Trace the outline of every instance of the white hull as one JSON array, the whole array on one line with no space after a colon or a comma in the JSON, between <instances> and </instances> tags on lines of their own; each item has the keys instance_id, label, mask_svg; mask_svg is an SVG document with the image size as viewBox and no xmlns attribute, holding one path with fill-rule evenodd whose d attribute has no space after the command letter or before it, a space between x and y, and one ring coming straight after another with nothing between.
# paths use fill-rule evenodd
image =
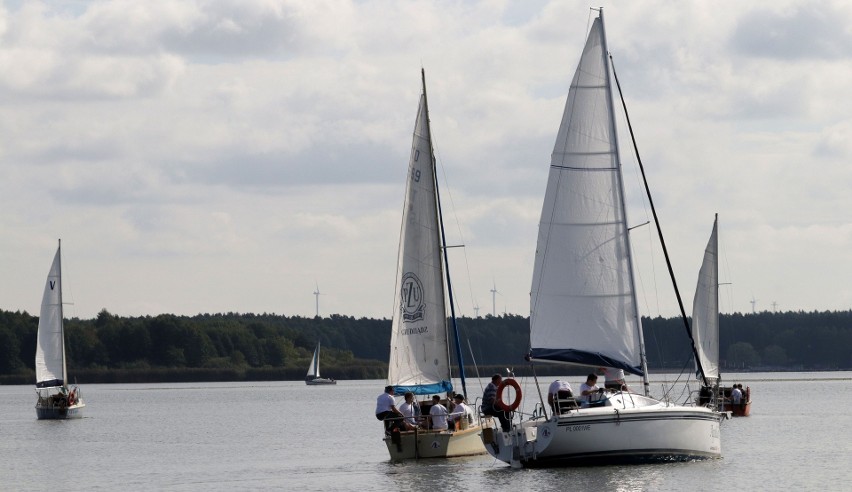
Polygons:
<instances>
[{"instance_id":1,"label":"white hull","mask_svg":"<svg viewBox=\"0 0 852 492\"><path fill-rule=\"evenodd\" d=\"M39 420L46 420L67 419L82 418L83 416L82 411L86 404L81 401L70 406L56 405L44 402L39 402L36 404L37 418Z\"/></svg>"},{"instance_id":2,"label":"white hull","mask_svg":"<svg viewBox=\"0 0 852 492\"><path fill-rule=\"evenodd\" d=\"M459 457L484 454L485 450L480 436L482 429L479 425L475 425L463 430L453 432L447 431L435 431L425 430L411 431L398 433L400 441L397 445L392 437L384 437L392 461L400 461L410 459L439 458Z\"/></svg>"},{"instance_id":3,"label":"white hull","mask_svg":"<svg viewBox=\"0 0 852 492\"><path fill-rule=\"evenodd\" d=\"M336 380L327 378L315 378L313 379L306 379L305 383L308 385L336 385Z\"/></svg>"},{"instance_id":4,"label":"white hull","mask_svg":"<svg viewBox=\"0 0 852 492\"><path fill-rule=\"evenodd\" d=\"M575 410L557 417L527 421L506 433L500 431L496 426L483 432L483 441L492 456L514 466L535 467L583 465L665 461L680 461L721 457L720 426L721 415L706 408L659 404L620 409L612 406Z\"/></svg>"}]
</instances>

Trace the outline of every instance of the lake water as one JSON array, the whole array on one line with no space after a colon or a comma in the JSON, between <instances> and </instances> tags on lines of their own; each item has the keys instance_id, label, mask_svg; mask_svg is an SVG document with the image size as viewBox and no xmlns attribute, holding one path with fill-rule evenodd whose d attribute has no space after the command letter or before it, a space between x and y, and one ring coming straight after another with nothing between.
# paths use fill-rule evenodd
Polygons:
<instances>
[{"instance_id":1,"label":"lake water","mask_svg":"<svg viewBox=\"0 0 852 492\"><path fill-rule=\"evenodd\" d=\"M462 459L391 463L382 439L382 426L374 417L375 397L382 391L383 381L340 381L337 386L306 386L303 382L180 384L81 385L87 404L84 419L68 421L36 421L34 386L0 386L0 491L80 490L324 490L452 490L456 491L595 490L852 490L852 411L852 372L725 374L726 382L739 381L753 388L752 416L722 422L722 460L651 465L533 470L515 470L487 455ZM468 382L470 396L481 396L480 381ZM584 378L568 377L576 389Z\"/></svg>"}]
</instances>

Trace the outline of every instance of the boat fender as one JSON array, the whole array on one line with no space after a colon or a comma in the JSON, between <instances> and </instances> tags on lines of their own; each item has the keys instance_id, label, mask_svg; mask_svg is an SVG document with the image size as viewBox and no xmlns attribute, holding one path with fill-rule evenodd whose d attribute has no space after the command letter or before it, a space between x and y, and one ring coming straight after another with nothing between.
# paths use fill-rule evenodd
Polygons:
<instances>
[{"instance_id":1,"label":"boat fender","mask_svg":"<svg viewBox=\"0 0 852 492\"><path fill-rule=\"evenodd\" d=\"M496 395L497 406L504 411L509 412L516 410L520 404L522 394L520 386L515 379L504 379L498 387ZM515 389L515 400L510 404L505 403L502 398L504 389L508 386L510 386Z\"/></svg>"}]
</instances>

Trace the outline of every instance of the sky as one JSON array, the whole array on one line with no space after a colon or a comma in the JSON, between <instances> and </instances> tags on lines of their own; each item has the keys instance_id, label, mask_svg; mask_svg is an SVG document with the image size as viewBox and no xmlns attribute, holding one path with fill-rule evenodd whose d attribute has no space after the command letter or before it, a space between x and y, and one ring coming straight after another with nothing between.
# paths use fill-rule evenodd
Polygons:
<instances>
[{"instance_id":1,"label":"sky","mask_svg":"<svg viewBox=\"0 0 852 492\"><path fill-rule=\"evenodd\" d=\"M121 316L234 312L314 316L343 315L389 319L396 301L394 282L406 172L424 67L447 226L450 260L459 314L527 314L537 229L551 154L566 96L591 20L590 4L577 1L278 1L272 0L106 1L4 1L0 7L0 309L38 314L45 277L61 237L66 317L92 318L103 309ZM604 7L608 40L687 311L715 212L720 224L722 312L844 310L852 308L852 95L852 3L795 1L595 2ZM633 232L640 291L640 312L651 317L677 314L663 262L652 249L652 233L646 225ZM627 189L639 186L627 131L620 128ZM630 226L649 220L647 205L628 191Z\"/></svg>"}]
</instances>

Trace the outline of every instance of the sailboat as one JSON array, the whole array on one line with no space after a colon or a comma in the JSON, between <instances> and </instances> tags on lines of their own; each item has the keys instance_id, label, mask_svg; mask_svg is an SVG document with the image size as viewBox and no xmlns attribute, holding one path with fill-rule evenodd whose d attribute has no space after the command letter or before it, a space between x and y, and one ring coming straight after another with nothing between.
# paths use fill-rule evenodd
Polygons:
<instances>
[{"instance_id":1,"label":"sailboat","mask_svg":"<svg viewBox=\"0 0 852 492\"><path fill-rule=\"evenodd\" d=\"M307 373L305 381L307 385L334 385L338 382L331 378L324 378L320 376L319 362L320 358L320 342L318 342L316 347L309 367Z\"/></svg>"},{"instance_id":2,"label":"sailboat","mask_svg":"<svg viewBox=\"0 0 852 492\"><path fill-rule=\"evenodd\" d=\"M67 366L65 356L62 297L61 252L61 240L46 280L40 313L35 358L37 403L36 404L37 419L66 419L82 417L82 410L85 406L80 389L75 385L68 385Z\"/></svg>"},{"instance_id":3,"label":"sailboat","mask_svg":"<svg viewBox=\"0 0 852 492\"><path fill-rule=\"evenodd\" d=\"M719 351L718 250L718 216L716 216L710 238L706 247L699 275L693 304L692 325L692 334L696 344L696 359L699 363L695 368L702 367L705 378L704 384L699 392L698 403L702 405L709 405L724 413L728 413L733 416L749 416L751 406L751 396L750 387L743 391L741 403L737 404L732 403L731 395L733 390L733 386L720 386Z\"/></svg>"},{"instance_id":4,"label":"sailboat","mask_svg":"<svg viewBox=\"0 0 852 492\"><path fill-rule=\"evenodd\" d=\"M554 415L543 400L534 404L537 410L514 422L507 433L494 424L481 434L488 453L514 467L541 467L702 459L721 456L720 413L706 407L679 405L650 396L643 336L633 275L633 254L630 247L621 163L617 140L610 69L602 9L591 28L571 85L552 157L540 222L531 291L530 338L529 362L564 363L592 368L608 367L643 376L644 395L625 389L598 393L593 402L566 401Z\"/></svg>"},{"instance_id":5,"label":"sailboat","mask_svg":"<svg viewBox=\"0 0 852 492\"><path fill-rule=\"evenodd\" d=\"M445 407L455 394L450 367L448 316L445 300L449 300L449 317L453 327L462 393L466 394L463 360L458 339L446 249L430 127L424 71L422 69L422 91L413 135L400 237L387 385L394 387L397 397L409 392L417 396L445 394L441 402ZM470 416L457 430L432 431L428 426L409 431L392 432L384 438L392 460L450 457L483 454L485 450L479 437L480 427ZM429 415L431 399L418 403L424 415Z\"/></svg>"}]
</instances>

